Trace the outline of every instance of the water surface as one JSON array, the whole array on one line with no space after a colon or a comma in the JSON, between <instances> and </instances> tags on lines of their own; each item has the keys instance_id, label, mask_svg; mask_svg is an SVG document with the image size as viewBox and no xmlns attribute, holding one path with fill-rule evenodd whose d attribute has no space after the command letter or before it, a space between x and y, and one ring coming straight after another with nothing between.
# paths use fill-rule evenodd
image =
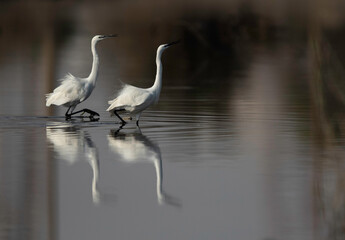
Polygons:
<instances>
[{"instance_id":1,"label":"water surface","mask_svg":"<svg viewBox=\"0 0 345 240\"><path fill-rule=\"evenodd\" d=\"M159 24L143 22L143 29L151 29L149 37L144 34L141 48L136 48L134 37L141 34L142 29L133 27L137 19L121 16L114 20L106 10L95 10L98 24L102 23L101 12L114 21L104 25L104 31L110 32L114 26L131 26L122 39L104 42L98 45L101 63L100 73L96 88L90 98L77 108L87 107L100 112L101 118L97 123L79 119L65 121L63 116L66 109L57 107L45 108L44 95L55 87L59 78L69 71L78 76L87 76L91 65L89 43L93 25L88 25L91 6L82 4L81 13L71 20L63 15L52 16L59 20L57 33L46 32L36 40L30 38L10 44L9 49L22 49L9 53L6 48L0 55L0 192L0 239L251 239L255 240L282 239L343 239L344 211L344 118L343 63L336 53L342 49L330 34L302 30L295 26L282 26L255 13L229 13L229 18L206 17L206 13L181 20L174 25L164 18L162 24L173 30L170 36ZM122 128L106 111L108 101L120 87L120 80L141 87L151 86L155 74L154 53L157 46L149 41L159 41L184 36L182 43L164 53L163 86L159 103L142 114L140 128L132 121ZM67 23L75 23L79 30L65 29ZM136 16L139 20L146 17L145 12ZM254 30L258 21L262 31ZM5 33L3 41L12 42Z\"/></svg>"}]
</instances>

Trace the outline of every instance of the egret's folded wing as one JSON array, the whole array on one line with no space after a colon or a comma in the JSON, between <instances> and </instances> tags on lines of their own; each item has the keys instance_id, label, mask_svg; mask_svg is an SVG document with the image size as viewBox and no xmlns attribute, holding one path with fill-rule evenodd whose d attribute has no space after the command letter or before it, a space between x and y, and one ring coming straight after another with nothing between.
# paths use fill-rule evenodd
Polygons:
<instances>
[{"instance_id":1,"label":"egret's folded wing","mask_svg":"<svg viewBox=\"0 0 345 240\"><path fill-rule=\"evenodd\" d=\"M143 91L142 91L133 97L133 102L134 102L136 107L141 108L145 108L149 106L153 101L153 94L150 92L146 90L145 90Z\"/></svg>"},{"instance_id":2,"label":"egret's folded wing","mask_svg":"<svg viewBox=\"0 0 345 240\"><path fill-rule=\"evenodd\" d=\"M127 85L120 91L119 95L115 99L108 101L110 105L107 110L108 111L125 108L132 107L143 107L147 105L148 106L153 97L152 93L145 89L141 89L133 86Z\"/></svg>"}]
</instances>

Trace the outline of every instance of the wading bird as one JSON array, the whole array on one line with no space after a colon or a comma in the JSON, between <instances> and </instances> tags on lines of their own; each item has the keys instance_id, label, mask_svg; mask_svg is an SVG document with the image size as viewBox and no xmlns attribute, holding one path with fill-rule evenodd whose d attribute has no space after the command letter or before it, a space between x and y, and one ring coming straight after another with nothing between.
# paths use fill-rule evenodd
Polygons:
<instances>
[{"instance_id":1,"label":"wading bird","mask_svg":"<svg viewBox=\"0 0 345 240\"><path fill-rule=\"evenodd\" d=\"M51 104L59 106L62 105L69 108L65 114L66 121L67 120L71 119L72 115L80 113L90 113L89 120L99 120L94 118L94 116L99 116L99 114L89 109L83 109L79 111L73 112L77 105L82 102L86 100L91 94L95 86L98 74L99 62L98 53L97 55L96 46L97 42L112 37L116 37L116 35L97 35L92 38L91 45L91 49L93 57L92 69L90 75L86 78L82 78L76 77L71 74L67 74L65 77L60 80L61 83L52 93L46 94L46 107L50 106Z\"/></svg>"},{"instance_id":2,"label":"wading bird","mask_svg":"<svg viewBox=\"0 0 345 240\"><path fill-rule=\"evenodd\" d=\"M163 52L169 47L174 44L178 43L180 41L176 41L171 43L160 45L157 50L156 61L156 66L157 66L155 82L151 88L140 88L133 86L129 85L125 85L119 93L116 98L108 102L110 105L107 110L113 115L116 115L121 121L122 125L127 123L120 117L119 113L124 112L130 115L135 115L136 121L137 126L139 126L139 119L142 112L147 108L153 104L158 102L162 84L162 66L161 57Z\"/></svg>"}]
</instances>

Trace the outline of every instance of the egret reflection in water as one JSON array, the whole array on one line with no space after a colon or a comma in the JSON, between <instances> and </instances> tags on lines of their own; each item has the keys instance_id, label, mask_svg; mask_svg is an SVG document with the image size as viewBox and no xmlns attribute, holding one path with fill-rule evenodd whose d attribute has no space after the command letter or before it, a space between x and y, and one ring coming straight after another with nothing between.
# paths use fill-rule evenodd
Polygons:
<instances>
[{"instance_id":1,"label":"egret reflection in water","mask_svg":"<svg viewBox=\"0 0 345 240\"><path fill-rule=\"evenodd\" d=\"M161 152L158 144L157 144L152 141L147 137L143 134L138 126L136 131L132 133L127 133L121 132L122 128L121 126L118 130L110 130L108 137L108 143L110 148L115 154L120 155L120 160L129 163L136 163L145 162L153 164L155 168L156 172L156 184L157 198L159 205L164 203L175 206L180 206L179 201L175 198L169 195L164 191L163 186L163 169Z\"/></svg>"},{"instance_id":2,"label":"egret reflection in water","mask_svg":"<svg viewBox=\"0 0 345 240\"><path fill-rule=\"evenodd\" d=\"M93 202L97 205L100 201L100 194L97 185L99 178L99 160L97 148L86 131L82 130L78 127L73 125L67 124L69 125L57 126L46 126L46 135L49 140L52 144L56 153L57 153L59 159L62 159L70 164L74 164L82 155L87 160L91 167L93 172L92 189L92 194Z\"/></svg>"}]
</instances>

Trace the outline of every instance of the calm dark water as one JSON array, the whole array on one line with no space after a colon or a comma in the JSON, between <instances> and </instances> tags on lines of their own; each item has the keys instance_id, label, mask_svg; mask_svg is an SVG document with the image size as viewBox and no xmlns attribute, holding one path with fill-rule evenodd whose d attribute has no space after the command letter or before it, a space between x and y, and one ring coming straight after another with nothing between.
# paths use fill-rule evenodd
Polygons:
<instances>
[{"instance_id":1,"label":"calm dark water","mask_svg":"<svg viewBox=\"0 0 345 240\"><path fill-rule=\"evenodd\" d=\"M66 122L63 117L66 108L45 108L44 94L52 90L60 77L69 71L78 76L88 76L91 60L89 42L94 29L87 24L90 20L85 15L91 7L80 8L80 16L73 22L80 31L64 29L66 22L59 22L61 34L39 36L37 41L29 39L12 43L13 52L4 49L0 55L0 239L203 239L288 240L343 239L345 218L344 169L344 111L343 62L336 52L342 50L330 34L328 39L320 32L308 32L307 36L300 36L300 29L272 28L269 22L261 22L267 36L251 41L256 16L248 17L251 21L229 19L230 23L198 16L183 21L186 30L180 30L170 36L174 40L184 32L182 43L164 53L163 87L159 103L143 113L139 129L133 121L122 128L106 113L107 102L120 87L120 80L144 87L152 85L155 72L154 64L155 46L144 37L140 47L129 39L142 31L136 28L126 31L117 25L125 37L102 42L98 45L101 67L96 89L88 100L78 106L94 109L102 115L99 122L77 120ZM155 35L160 26L142 24L150 29L155 43L168 39L167 34ZM208 29L228 29L232 34L219 35L214 39L208 36ZM131 21L121 16L124 26L132 25ZM110 32L113 26L109 23L101 31ZM10 42L6 34L1 41ZM274 31L273 38L268 31Z\"/></svg>"}]
</instances>

